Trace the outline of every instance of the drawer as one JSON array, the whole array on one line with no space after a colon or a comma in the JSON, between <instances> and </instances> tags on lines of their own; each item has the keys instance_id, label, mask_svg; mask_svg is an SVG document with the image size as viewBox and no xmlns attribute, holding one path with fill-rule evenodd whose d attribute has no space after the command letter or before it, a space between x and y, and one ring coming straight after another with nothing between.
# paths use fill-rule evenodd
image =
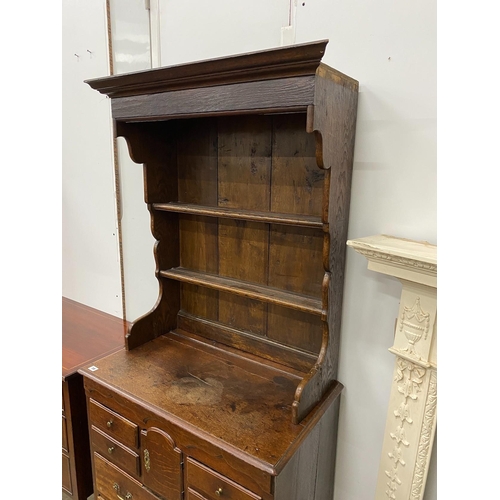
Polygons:
<instances>
[{"instance_id":1,"label":"drawer","mask_svg":"<svg viewBox=\"0 0 500 500\"><path fill-rule=\"evenodd\" d=\"M68 442L67 429L67 425L65 416L63 416L62 419L62 449L67 452L68 452Z\"/></svg>"},{"instance_id":2,"label":"drawer","mask_svg":"<svg viewBox=\"0 0 500 500\"><path fill-rule=\"evenodd\" d=\"M131 448L138 448L138 426L132 422L123 417L90 398L89 403L89 413L91 424L100 429L124 445Z\"/></svg>"},{"instance_id":3,"label":"drawer","mask_svg":"<svg viewBox=\"0 0 500 500\"><path fill-rule=\"evenodd\" d=\"M261 497L253 493L245 488L203 465L189 458L187 460L187 476L188 496L191 489L191 496L187 497L194 499L218 500L222 498L228 500L262 500ZM197 497L196 494L201 495Z\"/></svg>"},{"instance_id":4,"label":"drawer","mask_svg":"<svg viewBox=\"0 0 500 500\"><path fill-rule=\"evenodd\" d=\"M96 487L100 495L113 500L158 500L158 498L143 487L142 484L96 453L94 453L94 461L95 481Z\"/></svg>"},{"instance_id":5,"label":"drawer","mask_svg":"<svg viewBox=\"0 0 500 500\"><path fill-rule=\"evenodd\" d=\"M71 494L73 493L72 490L71 477L70 466L70 462L69 457L65 456L67 455L62 454L62 486L65 490Z\"/></svg>"},{"instance_id":6,"label":"drawer","mask_svg":"<svg viewBox=\"0 0 500 500\"><path fill-rule=\"evenodd\" d=\"M94 426L91 427L91 440L93 449L103 456L104 456L121 468L133 475L140 476L140 464L139 455L132 450L122 445L117 441L98 429Z\"/></svg>"},{"instance_id":7,"label":"drawer","mask_svg":"<svg viewBox=\"0 0 500 500\"><path fill-rule=\"evenodd\" d=\"M188 488L187 493L186 500L208 500L190 488Z\"/></svg>"}]
</instances>

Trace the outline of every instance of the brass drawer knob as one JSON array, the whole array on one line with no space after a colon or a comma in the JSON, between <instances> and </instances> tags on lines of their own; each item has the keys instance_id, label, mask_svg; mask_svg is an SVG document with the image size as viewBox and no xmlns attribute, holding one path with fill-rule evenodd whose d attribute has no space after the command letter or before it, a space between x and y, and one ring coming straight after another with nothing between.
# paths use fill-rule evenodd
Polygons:
<instances>
[{"instance_id":1,"label":"brass drawer knob","mask_svg":"<svg viewBox=\"0 0 500 500\"><path fill-rule=\"evenodd\" d=\"M109 446L111 447L108 447L108 453L111 454L112 454L115 448L113 446Z\"/></svg>"},{"instance_id":2,"label":"brass drawer knob","mask_svg":"<svg viewBox=\"0 0 500 500\"><path fill-rule=\"evenodd\" d=\"M216 495L218 496L222 496L223 490L222 488L218 488L215 492Z\"/></svg>"},{"instance_id":3,"label":"brass drawer knob","mask_svg":"<svg viewBox=\"0 0 500 500\"><path fill-rule=\"evenodd\" d=\"M110 419L106 424L108 428L112 428L111 427L113 423L112 419Z\"/></svg>"}]
</instances>

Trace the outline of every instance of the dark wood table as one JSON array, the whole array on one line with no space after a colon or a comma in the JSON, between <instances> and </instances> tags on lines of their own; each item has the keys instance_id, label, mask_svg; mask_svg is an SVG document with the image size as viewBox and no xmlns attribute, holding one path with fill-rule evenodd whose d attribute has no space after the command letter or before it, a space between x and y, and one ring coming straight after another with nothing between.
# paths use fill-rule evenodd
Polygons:
<instances>
[{"instance_id":1,"label":"dark wood table","mask_svg":"<svg viewBox=\"0 0 500 500\"><path fill-rule=\"evenodd\" d=\"M93 487L86 403L82 376L77 372L79 368L90 366L93 361L124 348L124 336L127 324L121 319L63 297L62 302L62 490L77 500L85 500L93 491Z\"/></svg>"}]
</instances>

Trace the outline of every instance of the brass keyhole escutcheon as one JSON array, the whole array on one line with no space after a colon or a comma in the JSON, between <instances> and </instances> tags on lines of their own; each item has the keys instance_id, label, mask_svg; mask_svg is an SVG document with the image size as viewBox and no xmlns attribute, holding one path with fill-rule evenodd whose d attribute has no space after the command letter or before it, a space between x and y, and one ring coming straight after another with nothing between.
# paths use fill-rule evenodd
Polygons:
<instances>
[{"instance_id":1,"label":"brass keyhole escutcheon","mask_svg":"<svg viewBox=\"0 0 500 500\"><path fill-rule=\"evenodd\" d=\"M218 496L222 496L223 490L222 488L218 488L215 492L216 495Z\"/></svg>"},{"instance_id":2,"label":"brass keyhole escutcheon","mask_svg":"<svg viewBox=\"0 0 500 500\"><path fill-rule=\"evenodd\" d=\"M148 449L144 449L144 464L147 472L151 471L150 470L151 465L150 462L150 455Z\"/></svg>"}]
</instances>

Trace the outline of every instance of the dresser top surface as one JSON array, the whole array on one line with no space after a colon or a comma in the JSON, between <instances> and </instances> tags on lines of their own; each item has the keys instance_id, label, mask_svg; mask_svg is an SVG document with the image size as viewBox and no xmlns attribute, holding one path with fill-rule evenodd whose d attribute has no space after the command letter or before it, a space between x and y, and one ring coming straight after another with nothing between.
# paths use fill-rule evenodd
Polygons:
<instances>
[{"instance_id":1,"label":"dresser top surface","mask_svg":"<svg viewBox=\"0 0 500 500\"><path fill-rule=\"evenodd\" d=\"M81 373L116 390L153 409L168 419L180 421L265 463L274 466L283 458L291 444L308 428L309 416L298 425L291 424L291 404L297 386L301 378L294 374L241 357L172 332L130 351L120 351L94 363L97 370L93 371L83 367ZM314 409L310 415L314 419Z\"/></svg>"},{"instance_id":2,"label":"dresser top surface","mask_svg":"<svg viewBox=\"0 0 500 500\"><path fill-rule=\"evenodd\" d=\"M62 380L76 373L81 366L95 359L124 348L124 323L122 319L116 317L62 296Z\"/></svg>"}]
</instances>

